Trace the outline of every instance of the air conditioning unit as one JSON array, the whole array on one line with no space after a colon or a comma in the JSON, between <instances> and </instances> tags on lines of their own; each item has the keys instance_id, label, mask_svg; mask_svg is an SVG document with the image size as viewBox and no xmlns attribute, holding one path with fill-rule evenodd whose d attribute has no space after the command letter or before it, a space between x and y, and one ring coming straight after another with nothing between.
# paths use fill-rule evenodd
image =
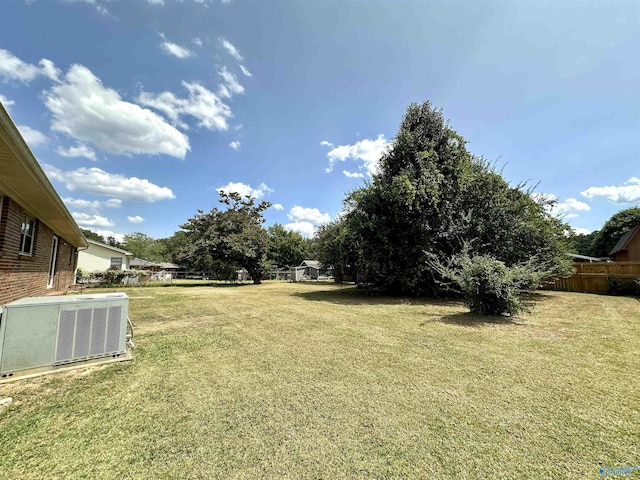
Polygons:
<instances>
[{"instance_id":1,"label":"air conditioning unit","mask_svg":"<svg viewBox=\"0 0 640 480\"><path fill-rule=\"evenodd\" d=\"M127 354L126 348L128 313L128 297L124 292L86 295L38 297L24 298L0 307L0 377L4 378L19 374L26 374L55 368L60 366L97 359L109 359L122 357Z\"/></svg>"}]
</instances>

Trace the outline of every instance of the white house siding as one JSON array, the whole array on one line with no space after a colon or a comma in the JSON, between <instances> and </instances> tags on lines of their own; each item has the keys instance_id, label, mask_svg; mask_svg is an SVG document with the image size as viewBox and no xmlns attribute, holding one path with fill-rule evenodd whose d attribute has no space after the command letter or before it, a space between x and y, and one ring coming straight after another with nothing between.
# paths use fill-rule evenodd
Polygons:
<instances>
[{"instance_id":1,"label":"white house siding","mask_svg":"<svg viewBox=\"0 0 640 480\"><path fill-rule=\"evenodd\" d=\"M89 244L89 248L85 250L80 250L78 256L78 268L81 268L86 271L106 271L111 265L111 258L114 257L122 258L122 270L129 270L129 257L123 253L104 247L90 243Z\"/></svg>"}]
</instances>

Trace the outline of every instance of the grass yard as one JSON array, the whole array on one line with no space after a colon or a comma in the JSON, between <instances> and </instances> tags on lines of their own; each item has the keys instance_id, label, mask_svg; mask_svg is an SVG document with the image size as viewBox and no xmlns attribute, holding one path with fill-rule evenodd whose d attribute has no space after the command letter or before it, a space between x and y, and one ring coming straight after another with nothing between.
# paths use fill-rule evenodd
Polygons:
<instances>
[{"instance_id":1,"label":"grass yard","mask_svg":"<svg viewBox=\"0 0 640 480\"><path fill-rule=\"evenodd\" d=\"M136 327L136 347L132 361L0 385L0 397L13 396L14 402L0 414L0 477L10 479L85 478L89 479L156 478L196 479L321 478L393 479L398 478L600 478L599 467L640 466L640 301L629 298L550 292L541 294L533 312L511 322L498 323L469 314L460 302L368 297L352 288L328 284L272 282L260 286L188 285L121 289L130 295L130 316Z\"/></svg>"}]
</instances>

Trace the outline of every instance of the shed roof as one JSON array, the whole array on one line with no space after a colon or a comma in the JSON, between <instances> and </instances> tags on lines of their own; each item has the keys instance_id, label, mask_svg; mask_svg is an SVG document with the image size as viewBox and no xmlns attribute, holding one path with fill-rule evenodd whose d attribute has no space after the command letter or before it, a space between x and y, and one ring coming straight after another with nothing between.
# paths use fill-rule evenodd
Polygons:
<instances>
[{"instance_id":1,"label":"shed roof","mask_svg":"<svg viewBox=\"0 0 640 480\"><path fill-rule=\"evenodd\" d=\"M143 259L137 258L133 258L130 262L130 266L155 266L158 265L154 263Z\"/></svg>"},{"instance_id":2,"label":"shed roof","mask_svg":"<svg viewBox=\"0 0 640 480\"><path fill-rule=\"evenodd\" d=\"M618 241L614 247L609 254L611 256L616 254L621 251L626 250L627 245L634 236L640 229L640 224L623 235Z\"/></svg>"},{"instance_id":3,"label":"shed roof","mask_svg":"<svg viewBox=\"0 0 640 480\"><path fill-rule=\"evenodd\" d=\"M304 260L301 264L300 266L306 266L318 269L322 267L322 265L319 261L313 260Z\"/></svg>"},{"instance_id":4,"label":"shed roof","mask_svg":"<svg viewBox=\"0 0 640 480\"><path fill-rule=\"evenodd\" d=\"M52 185L7 112L0 102L0 195L5 194L43 222L52 229L54 233L62 237L77 248L88 246L85 237Z\"/></svg>"}]
</instances>

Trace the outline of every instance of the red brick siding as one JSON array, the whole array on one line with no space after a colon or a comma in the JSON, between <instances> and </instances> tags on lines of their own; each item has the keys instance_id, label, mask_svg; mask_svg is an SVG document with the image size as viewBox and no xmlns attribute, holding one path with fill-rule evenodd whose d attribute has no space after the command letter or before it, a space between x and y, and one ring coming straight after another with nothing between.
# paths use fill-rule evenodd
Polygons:
<instances>
[{"instance_id":1,"label":"red brick siding","mask_svg":"<svg viewBox=\"0 0 640 480\"><path fill-rule=\"evenodd\" d=\"M76 248L60 236L58 242L58 250L54 280L52 288L47 288L50 257L54 232L43 222L36 220L36 225L33 252L31 256L19 255L21 228L22 219L25 213L21 206L5 196L0 214L0 305L28 296L40 296L58 292L65 292L74 282L74 273L77 259Z\"/></svg>"}]
</instances>

